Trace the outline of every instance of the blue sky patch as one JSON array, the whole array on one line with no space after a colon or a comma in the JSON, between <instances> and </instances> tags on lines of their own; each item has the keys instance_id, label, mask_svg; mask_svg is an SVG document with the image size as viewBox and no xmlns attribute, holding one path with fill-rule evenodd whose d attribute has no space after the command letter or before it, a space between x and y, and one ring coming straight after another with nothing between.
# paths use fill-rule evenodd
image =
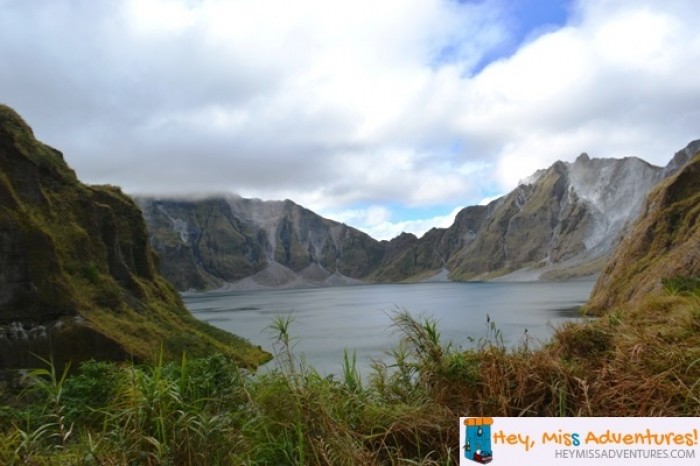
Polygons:
<instances>
[{"instance_id":1,"label":"blue sky patch","mask_svg":"<svg viewBox=\"0 0 700 466\"><path fill-rule=\"evenodd\" d=\"M522 45L545 33L559 28L566 25L572 6L573 0L487 0L486 4L492 4L502 12L500 20L504 22L508 35L507 39L488 51L467 73L471 75L476 75L492 62L512 56ZM438 60L444 63L453 62L458 59L459 46L447 45L439 53ZM458 0L458 3L476 3L481 4L485 1L473 0Z\"/></svg>"}]
</instances>

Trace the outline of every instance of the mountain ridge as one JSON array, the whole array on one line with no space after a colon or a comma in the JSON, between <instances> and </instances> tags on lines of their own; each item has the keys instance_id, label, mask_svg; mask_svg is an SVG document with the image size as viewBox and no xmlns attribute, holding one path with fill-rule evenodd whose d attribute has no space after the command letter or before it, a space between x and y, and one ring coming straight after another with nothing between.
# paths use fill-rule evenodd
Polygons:
<instances>
[{"instance_id":1,"label":"mountain ridge","mask_svg":"<svg viewBox=\"0 0 700 466\"><path fill-rule=\"evenodd\" d=\"M230 195L189 200L185 198L137 198L151 231L151 242L163 258L164 274L182 291L224 287L241 289L332 285L365 282L405 282L448 279L453 280L553 280L592 276L601 271L606 258L620 240L622 232L642 210L645 194L663 179L673 174L688 158L700 141L694 141L675 155L665 167L657 167L636 157L597 159L582 153L573 163L557 161L548 168L539 170L512 191L484 206L468 206L461 210L449 228L432 228L419 238L407 232L391 239L379 241L352 227L320 216L292 201L265 201ZM228 264L228 271L218 267L214 255Z\"/></svg>"}]
</instances>

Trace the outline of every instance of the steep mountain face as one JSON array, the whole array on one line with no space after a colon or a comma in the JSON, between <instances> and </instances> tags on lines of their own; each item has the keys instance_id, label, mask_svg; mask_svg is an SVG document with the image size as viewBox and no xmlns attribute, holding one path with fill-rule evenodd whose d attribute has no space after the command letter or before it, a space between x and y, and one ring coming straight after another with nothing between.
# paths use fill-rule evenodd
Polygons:
<instances>
[{"instance_id":1,"label":"steep mountain face","mask_svg":"<svg viewBox=\"0 0 700 466\"><path fill-rule=\"evenodd\" d=\"M548 263L557 263L570 258L584 249L583 238L589 228L589 210L579 202L576 193L570 189L569 168L565 163L557 162L532 184L521 185L505 197L490 206L491 210L472 241L466 244L452 256L448 264L454 278L467 279L486 274L492 276L529 266L540 267Z\"/></svg>"},{"instance_id":2,"label":"steep mountain face","mask_svg":"<svg viewBox=\"0 0 700 466\"><path fill-rule=\"evenodd\" d=\"M697 153L678 173L665 180L649 194L643 213L629 231L596 283L587 307L589 313L600 314L627 303L633 303L648 294L660 291L664 280L683 278L696 279L700 277L700 151L700 147L690 147Z\"/></svg>"},{"instance_id":3,"label":"steep mountain face","mask_svg":"<svg viewBox=\"0 0 700 466\"><path fill-rule=\"evenodd\" d=\"M207 199L196 203L196 209L191 202L177 201L168 201L148 203L138 199L150 228L153 244L161 258L161 272L179 289L203 289L218 286L224 281L235 281L256 273L264 268L266 262L261 244L255 238L257 232L247 229L241 222L234 218L225 199Z\"/></svg>"},{"instance_id":4,"label":"steep mountain face","mask_svg":"<svg viewBox=\"0 0 700 466\"><path fill-rule=\"evenodd\" d=\"M291 201L266 201L227 196L197 200L144 198L138 199L151 233L151 242L162 258L162 272L179 290L204 289L234 283L239 288L285 287L352 283L367 276L383 257L383 246L364 233L340 223L325 219Z\"/></svg>"},{"instance_id":5,"label":"steep mountain face","mask_svg":"<svg viewBox=\"0 0 700 466\"><path fill-rule=\"evenodd\" d=\"M488 206L469 206L458 213L452 226L446 229L433 228L419 239L414 235L405 233L387 242L382 242L385 246L385 254L381 263L368 278L373 281L384 282L390 282L428 280L432 277L438 280L446 280L451 266L449 262L456 251L462 250L475 241L485 221L492 212L496 203Z\"/></svg>"},{"instance_id":6,"label":"steep mountain face","mask_svg":"<svg viewBox=\"0 0 700 466\"><path fill-rule=\"evenodd\" d=\"M653 166L635 157L620 159L591 159L584 153L573 163L557 162L547 169L538 171L510 193L484 206L471 206L462 210L448 229L431 229L421 238L405 233L389 241L378 242L353 228L325 219L290 201L267 202L235 197L222 197L199 200L139 199L151 232L151 242L161 255L163 273L181 290L210 288L224 285L239 288L284 287L349 283L358 280L377 282L502 279L507 280L559 280L592 275L601 272L610 253L631 221L641 213L645 195L654 185L677 171L700 146L699 140L678 153L665 168Z\"/></svg>"},{"instance_id":7,"label":"steep mountain face","mask_svg":"<svg viewBox=\"0 0 700 466\"><path fill-rule=\"evenodd\" d=\"M370 278L382 281L395 281L445 275L454 280L491 279L501 276L510 280L565 279L595 274L601 270L609 253L619 240L623 229L641 212L645 194L657 183L674 172L700 144L698 140L677 154L665 169L653 166L637 158L611 159L590 159L586 153L579 156L574 163L557 162L546 170L540 170L510 193L485 206L467 207L458 214L453 225L446 229L433 229L421 238L397 238L389 242L388 254Z\"/></svg>"},{"instance_id":8,"label":"steep mountain face","mask_svg":"<svg viewBox=\"0 0 700 466\"><path fill-rule=\"evenodd\" d=\"M109 186L87 186L80 183L59 152L35 140L32 130L11 108L0 105L0 368L33 367L41 363L35 355L46 358L52 357L59 364L92 358L145 360L156 358L162 350L166 358L179 358L184 351L196 356L219 350L246 365L256 365L265 361L268 355L244 341L194 319L184 307L177 294L158 272L157 259L148 242L148 233L139 208L117 188Z\"/></svg>"}]
</instances>

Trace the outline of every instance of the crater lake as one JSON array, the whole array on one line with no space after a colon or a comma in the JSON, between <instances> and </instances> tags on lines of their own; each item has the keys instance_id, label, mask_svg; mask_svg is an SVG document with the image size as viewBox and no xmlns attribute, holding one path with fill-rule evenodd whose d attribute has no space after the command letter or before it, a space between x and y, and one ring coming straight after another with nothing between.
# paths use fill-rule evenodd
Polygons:
<instances>
[{"instance_id":1,"label":"crater lake","mask_svg":"<svg viewBox=\"0 0 700 466\"><path fill-rule=\"evenodd\" d=\"M369 373L372 359L389 361L388 351L397 346L401 336L393 325L392 316L402 309L417 317L435 319L443 344L450 343L458 348L471 348L489 339L513 348L527 340L532 348L551 338L554 328L564 322L581 318L577 309L586 302L594 285L593 281L566 282L449 282L406 284L378 284L336 287L250 291L216 291L183 295L184 303L195 317L242 337L272 353L276 333L269 328L277 316L292 317L289 333L293 338L294 354L324 375L341 374L344 350L356 354L358 368L363 377ZM268 365L274 367L276 363L273 359Z\"/></svg>"}]
</instances>

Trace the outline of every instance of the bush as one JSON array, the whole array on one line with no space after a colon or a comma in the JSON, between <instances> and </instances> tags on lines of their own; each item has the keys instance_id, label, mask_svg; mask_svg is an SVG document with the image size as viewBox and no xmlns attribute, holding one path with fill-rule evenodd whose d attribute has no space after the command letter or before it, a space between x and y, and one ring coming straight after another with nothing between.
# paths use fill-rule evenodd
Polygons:
<instances>
[{"instance_id":1,"label":"bush","mask_svg":"<svg viewBox=\"0 0 700 466\"><path fill-rule=\"evenodd\" d=\"M90 360L81 363L78 373L68 377L64 383L62 396L65 407L66 418L71 422L77 422L97 426L104 420L100 410L103 410L110 405L114 397L122 375L118 366L113 363Z\"/></svg>"},{"instance_id":2,"label":"bush","mask_svg":"<svg viewBox=\"0 0 700 466\"><path fill-rule=\"evenodd\" d=\"M662 284L667 293L674 294L700 296L700 277L678 276L677 277L667 278L662 280Z\"/></svg>"}]
</instances>

